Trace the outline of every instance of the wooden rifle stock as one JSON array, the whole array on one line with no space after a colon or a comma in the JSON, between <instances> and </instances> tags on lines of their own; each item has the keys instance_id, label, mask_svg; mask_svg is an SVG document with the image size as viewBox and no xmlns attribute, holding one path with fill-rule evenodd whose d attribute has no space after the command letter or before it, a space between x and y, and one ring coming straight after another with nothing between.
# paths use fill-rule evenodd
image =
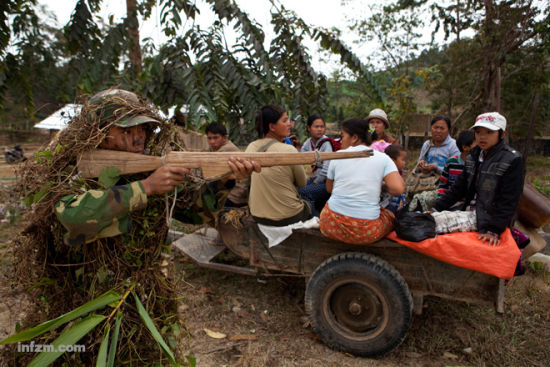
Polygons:
<instances>
[{"instance_id":1,"label":"wooden rifle stock","mask_svg":"<svg viewBox=\"0 0 550 367\"><path fill-rule=\"evenodd\" d=\"M318 161L367 157L373 154L371 150L351 152L320 152L288 153L255 152L251 153L241 152L170 152L163 157L151 156L135 153L99 149L85 152L79 157L77 165L84 177L89 178L98 177L104 168L116 167L122 175L153 171L163 165L170 166L178 166L191 169L198 168L202 170L203 179L215 180L232 173L227 160L231 157L238 157L257 162L263 167L312 164Z\"/></svg>"}]
</instances>

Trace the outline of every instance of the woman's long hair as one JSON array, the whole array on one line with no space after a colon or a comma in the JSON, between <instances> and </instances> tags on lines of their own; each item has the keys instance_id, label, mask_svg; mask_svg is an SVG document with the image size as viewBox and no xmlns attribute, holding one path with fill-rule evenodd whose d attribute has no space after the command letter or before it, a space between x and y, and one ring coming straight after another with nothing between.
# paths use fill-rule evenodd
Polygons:
<instances>
[{"instance_id":1,"label":"woman's long hair","mask_svg":"<svg viewBox=\"0 0 550 367\"><path fill-rule=\"evenodd\" d=\"M260 138L264 137L269 131L269 124L273 124L277 122L286 111L282 106L270 104L262 107L262 108L256 111L256 120L255 122L256 126L256 130Z\"/></svg>"},{"instance_id":2,"label":"woman's long hair","mask_svg":"<svg viewBox=\"0 0 550 367\"><path fill-rule=\"evenodd\" d=\"M369 128L369 124L364 119L358 118L354 118L346 120L342 123L342 129L351 136L356 135L358 136L360 140L368 146L372 144L373 138L376 139L373 135L375 135L375 132L371 133Z\"/></svg>"}]
</instances>

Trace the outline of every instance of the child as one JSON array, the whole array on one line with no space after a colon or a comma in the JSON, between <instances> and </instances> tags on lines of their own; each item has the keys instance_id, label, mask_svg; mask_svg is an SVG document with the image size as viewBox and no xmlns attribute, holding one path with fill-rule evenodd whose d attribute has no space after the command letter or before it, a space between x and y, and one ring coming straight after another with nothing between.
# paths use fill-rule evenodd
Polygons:
<instances>
[{"instance_id":1,"label":"child","mask_svg":"<svg viewBox=\"0 0 550 367\"><path fill-rule=\"evenodd\" d=\"M388 155L394 162L401 176L406 163L407 151L400 145L394 144L386 147L384 153ZM383 192L381 199L381 206L389 210L395 214L398 210L405 206L405 192L399 195L393 196L387 193L388 192Z\"/></svg>"},{"instance_id":2,"label":"child","mask_svg":"<svg viewBox=\"0 0 550 367\"><path fill-rule=\"evenodd\" d=\"M480 240L496 247L500 244L500 236L511 223L519 203L523 189L525 171L524 160L520 153L509 147L503 140L506 133L506 119L497 112L479 114L473 127L477 145L466 159L464 170L455 183L435 204L435 209L439 211L446 210L460 200L464 200L462 210L475 199L475 205L476 225Z\"/></svg>"},{"instance_id":3,"label":"child","mask_svg":"<svg viewBox=\"0 0 550 367\"><path fill-rule=\"evenodd\" d=\"M460 133L456 141L456 144L461 154L450 158L446 161L445 166L441 175L437 192L437 198L442 197L445 192L451 187L462 172L464 168L465 162L472 148L476 146L474 130L467 130Z\"/></svg>"}]
</instances>

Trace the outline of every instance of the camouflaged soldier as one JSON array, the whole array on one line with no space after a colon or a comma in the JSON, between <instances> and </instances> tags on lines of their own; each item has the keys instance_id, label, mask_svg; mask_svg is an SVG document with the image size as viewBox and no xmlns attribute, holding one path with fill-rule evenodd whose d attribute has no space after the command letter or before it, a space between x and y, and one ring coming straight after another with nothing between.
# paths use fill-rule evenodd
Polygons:
<instances>
[{"instance_id":1,"label":"camouflaged soldier","mask_svg":"<svg viewBox=\"0 0 550 367\"><path fill-rule=\"evenodd\" d=\"M131 225L131 213L143 209L147 206L149 196L162 194L173 191L191 173L188 169L180 167L170 167L162 166L145 178L133 180L123 176L115 185L103 190L89 190L81 194L74 194L63 197L55 206L55 212L58 219L68 231L63 238L66 244L73 245L88 243L101 238L111 237L129 232ZM147 139L156 127L162 124L156 119L144 113L132 113L132 106L140 103L138 98L134 93L117 89L112 89L95 94L89 101L89 105L102 104L102 108L96 113L101 113L101 119L117 118L98 148L139 153L144 153ZM257 163L239 159L230 159L229 164L233 171L233 179L242 179L250 176L253 171L260 172L260 167ZM207 201L199 195L198 202ZM216 199L224 196L217 195ZM199 213L199 217L205 217Z\"/></svg>"}]
</instances>

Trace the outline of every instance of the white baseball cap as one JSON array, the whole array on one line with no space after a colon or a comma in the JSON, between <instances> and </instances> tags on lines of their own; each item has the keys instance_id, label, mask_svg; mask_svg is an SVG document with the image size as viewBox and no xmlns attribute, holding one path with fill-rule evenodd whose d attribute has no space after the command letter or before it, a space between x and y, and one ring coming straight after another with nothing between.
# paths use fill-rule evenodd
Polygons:
<instances>
[{"instance_id":1,"label":"white baseball cap","mask_svg":"<svg viewBox=\"0 0 550 367\"><path fill-rule=\"evenodd\" d=\"M497 112L491 112L485 113L477 116L475 123L472 127L473 128L480 126L480 127L484 127L491 130L501 130L505 131L507 122L506 123L506 118Z\"/></svg>"}]
</instances>

